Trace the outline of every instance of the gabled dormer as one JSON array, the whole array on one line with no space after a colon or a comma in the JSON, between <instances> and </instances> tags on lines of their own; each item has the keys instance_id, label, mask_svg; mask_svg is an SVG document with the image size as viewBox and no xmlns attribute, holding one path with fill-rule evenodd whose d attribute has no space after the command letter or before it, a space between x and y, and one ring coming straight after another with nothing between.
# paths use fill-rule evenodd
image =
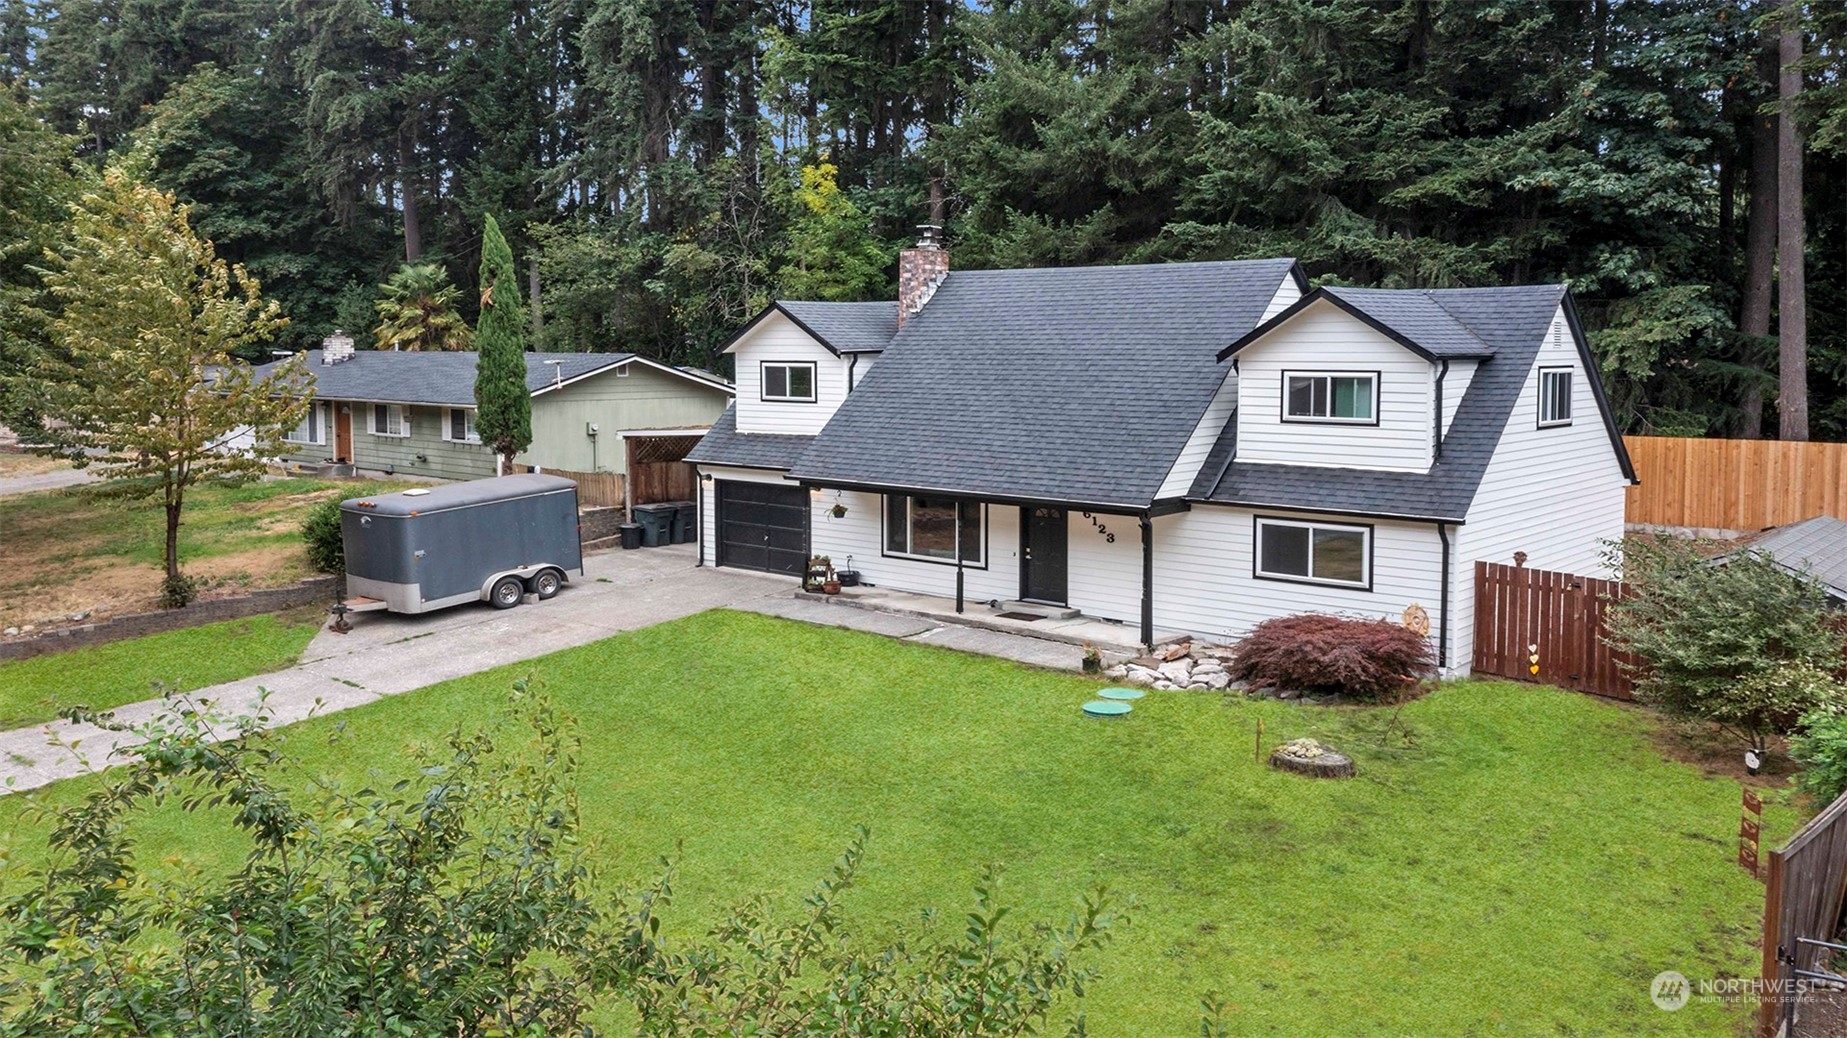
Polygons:
<instances>
[{"instance_id":1,"label":"gabled dormer","mask_svg":"<svg viewBox=\"0 0 1847 1038\"><path fill-rule=\"evenodd\" d=\"M895 334L897 305L889 302L850 303L781 301L771 304L734 337L723 350L734 358L737 396L736 425L740 433L814 435L820 431Z\"/></svg>"},{"instance_id":2,"label":"gabled dormer","mask_svg":"<svg viewBox=\"0 0 1847 1038\"><path fill-rule=\"evenodd\" d=\"M1436 461L1441 441L1480 363L1492 358L1496 350L1430 292L1326 288L1311 292L1225 349L1220 357L1232 359L1237 371L1237 458L1240 462L1424 472Z\"/></svg>"}]
</instances>

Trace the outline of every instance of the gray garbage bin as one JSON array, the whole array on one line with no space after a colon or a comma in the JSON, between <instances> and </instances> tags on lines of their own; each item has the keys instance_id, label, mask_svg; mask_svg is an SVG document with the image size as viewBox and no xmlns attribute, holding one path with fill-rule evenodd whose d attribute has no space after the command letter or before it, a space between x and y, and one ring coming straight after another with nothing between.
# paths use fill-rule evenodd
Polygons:
<instances>
[{"instance_id":1,"label":"gray garbage bin","mask_svg":"<svg viewBox=\"0 0 1847 1038\"><path fill-rule=\"evenodd\" d=\"M652 504L636 506L633 510L633 520L642 526L642 542L645 547L653 547L671 543L673 517L675 510L673 505Z\"/></svg>"},{"instance_id":2,"label":"gray garbage bin","mask_svg":"<svg viewBox=\"0 0 1847 1038\"><path fill-rule=\"evenodd\" d=\"M692 543L696 536L695 527L696 505L691 501L673 502L675 508L673 526L673 543Z\"/></svg>"}]
</instances>

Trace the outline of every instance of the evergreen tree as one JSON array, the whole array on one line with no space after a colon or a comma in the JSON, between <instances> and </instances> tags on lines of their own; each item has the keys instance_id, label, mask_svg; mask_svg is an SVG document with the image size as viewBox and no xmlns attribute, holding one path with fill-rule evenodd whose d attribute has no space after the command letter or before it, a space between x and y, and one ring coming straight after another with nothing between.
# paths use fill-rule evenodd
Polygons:
<instances>
[{"instance_id":1,"label":"evergreen tree","mask_svg":"<svg viewBox=\"0 0 1847 1038\"><path fill-rule=\"evenodd\" d=\"M526 325L512 253L493 216L485 220L480 273L480 316L473 335L479 352L476 377L477 426L482 442L488 444L500 458L500 472L511 475L515 456L531 444L531 399L527 388Z\"/></svg>"}]
</instances>

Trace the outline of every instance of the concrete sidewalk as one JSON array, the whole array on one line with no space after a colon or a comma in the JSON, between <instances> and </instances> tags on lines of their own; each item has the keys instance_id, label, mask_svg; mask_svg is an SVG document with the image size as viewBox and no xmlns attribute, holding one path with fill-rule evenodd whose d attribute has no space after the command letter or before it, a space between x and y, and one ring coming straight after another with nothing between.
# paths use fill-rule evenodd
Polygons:
<instances>
[{"instance_id":1,"label":"concrete sidewalk","mask_svg":"<svg viewBox=\"0 0 1847 1038\"><path fill-rule=\"evenodd\" d=\"M295 667L191 692L231 716L254 711L262 689L269 693L265 707L274 726L349 709L380 699L719 607L748 605L768 597L783 598L796 586L791 579L694 566L694 545L588 555L585 576L575 576L556 599L503 611L477 604L419 616L370 613L353 616L353 631L345 636L322 630ZM29 789L111 765L116 751L133 745L133 738L92 726L61 722L0 733L0 780L10 792ZM168 701L156 699L116 708L115 718L132 725L153 719L167 710Z\"/></svg>"}]
</instances>

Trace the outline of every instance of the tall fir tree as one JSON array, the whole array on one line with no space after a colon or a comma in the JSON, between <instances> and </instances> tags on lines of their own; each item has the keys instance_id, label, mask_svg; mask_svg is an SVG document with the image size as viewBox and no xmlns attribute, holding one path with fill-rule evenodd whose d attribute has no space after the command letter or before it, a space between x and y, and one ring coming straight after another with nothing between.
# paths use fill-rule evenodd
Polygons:
<instances>
[{"instance_id":1,"label":"tall fir tree","mask_svg":"<svg viewBox=\"0 0 1847 1038\"><path fill-rule=\"evenodd\" d=\"M520 300L518 280L510 247L492 215L485 218L480 273L480 316L473 334L478 354L475 388L478 435L500 457L499 472L512 474L515 456L531 444L531 398L526 384L527 364L525 355L526 317Z\"/></svg>"}]
</instances>

